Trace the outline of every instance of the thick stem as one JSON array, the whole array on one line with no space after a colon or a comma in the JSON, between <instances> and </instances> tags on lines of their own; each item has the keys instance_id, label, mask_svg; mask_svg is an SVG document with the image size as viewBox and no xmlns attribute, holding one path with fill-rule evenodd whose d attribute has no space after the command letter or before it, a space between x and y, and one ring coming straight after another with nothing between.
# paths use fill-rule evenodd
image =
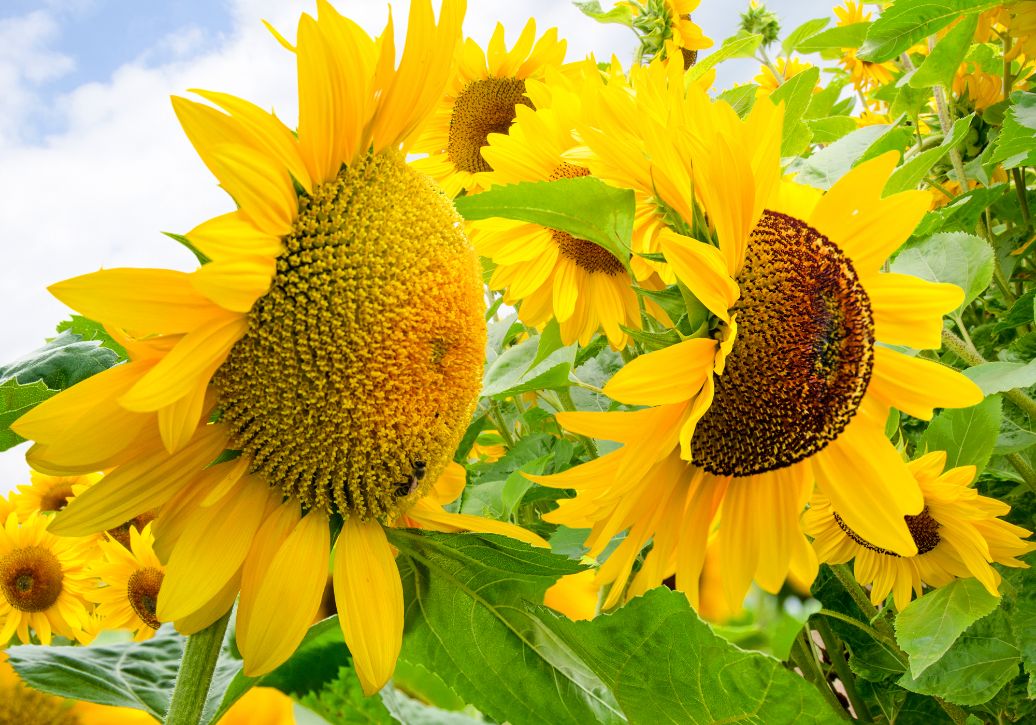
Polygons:
<instances>
[{"instance_id":1,"label":"thick stem","mask_svg":"<svg viewBox=\"0 0 1036 725\"><path fill-rule=\"evenodd\" d=\"M879 615L877 608L872 604L869 597L857 581L855 577L846 564L830 565L831 570L847 592L853 598L854 602L870 623L878 623L878 631L885 635L892 635L888 630L888 625Z\"/></svg>"},{"instance_id":2,"label":"thick stem","mask_svg":"<svg viewBox=\"0 0 1036 725\"><path fill-rule=\"evenodd\" d=\"M940 85L934 85L933 92L940 124L944 137L949 137L952 125L945 95L943 89ZM964 169L963 162L959 152L956 148L951 148L949 154L960 188L960 194L966 193L968 190L966 173ZM929 38L929 48L934 47L934 38Z\"/></svg>"},{"instance_id":3,"label":"thick stem","mask_svg":"<svg viewBox=\"0 0 1036 725\"><path fill-rule=\"evenodd\" d=\"M942 339L944 346L970 365L979 365L988 361L973 347L949 330L944 329ZM1020 389L1014 389L1002 393L1005 398L1009 400L1029 416L1036 419L1036 402Z\"/></svg>"},{"instance_id":4,"label":"thick stem","mask_svg":"<svg viewBox=\"0 0 1036 725\"><path fill-rule=\"evenodd\" d=\"M825 644L827 652L837 676L842 683L857 719L871 722L872 717L866 702L861 698L855 686L855 677L849 667L844 655L842 642L823 618L817 618L816 623L817 629Z\"/></svg>"},{"instance_id":5,"label":"thick stem","mask_svg":"<svg viewBox=\"0 0 1036 725\"><path fill-rule=\"evenodd\" d=\"M834 710L842 715L843 719L850 719L849 715L835 693L831 688L816 657L809 639L809 627L805 626L799 633L793 645L791 659L800 669L804 678L815 685L821 692Z\"/></svg>"},{"instance_id":6,"label":"thick stem","mask_svg":"<svg viewBox=\"0 0 1036 725\"><path fill-rule=\"evenodd\" d=\"M167 716L164 721L165 725L196 725L200 722L216 665L218 661L231 612L229 610L225 615L205 629L188 637Z\"/></svg>"},{"instance_id":7,"label":"thick stem","mask_svg":"<svg viewBox=\"0 0 1036 725\"><path fill-rule=\"evenodd\" d=\"M956 725L964 725L968 719L968 713L960 707L952 703L946 701L936 696L935 700Z\"/></svg>"},{"instance_id":8,"label":"thick stem","mask_svg":"<svg viewBox=\"0 0 1036 725\"><path fill-rule=\"evenodd\" d=\"M1011 171L1024 223L1029 230L1033 229L1027 197L1027 190L1022 169L1016 167Z\"/></svg>"}]
</instances>

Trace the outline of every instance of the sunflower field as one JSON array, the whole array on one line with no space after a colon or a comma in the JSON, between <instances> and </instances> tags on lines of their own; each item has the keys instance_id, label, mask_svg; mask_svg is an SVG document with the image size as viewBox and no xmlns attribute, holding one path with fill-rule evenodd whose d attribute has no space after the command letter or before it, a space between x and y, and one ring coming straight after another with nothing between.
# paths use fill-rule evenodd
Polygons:
<instances>
[{"instance_id":1,"label":"sunflower field","mask_svg":"<svg viewBox=\"0 0 1036 725\"><path fill-rule=\"evenodd\" d=\"M291 28L272 26L269 51L297 69L297 123L223 90L184 90L171 109L226 202L224 212L172 237L198 259L192 271L101 267L48 287L71 312L36 352L14 351L0 368L0 449L26 458L24 482L0 499L0 725L139 723L401 723L418 725L644 723L1036 723L1036 296L1036 1L851 0L793 28L753 0L727 40L694 22L699 0L580 1L581 28L498 27L489 39L465 36L465 0L418 0L375 36L326 0ZM598 23L624 25L637 45L632 57L571 57L564 33L598 33ZM721 88L716 70L748 58L759 63L754 81Z\"/></svg>"}]
</instances>

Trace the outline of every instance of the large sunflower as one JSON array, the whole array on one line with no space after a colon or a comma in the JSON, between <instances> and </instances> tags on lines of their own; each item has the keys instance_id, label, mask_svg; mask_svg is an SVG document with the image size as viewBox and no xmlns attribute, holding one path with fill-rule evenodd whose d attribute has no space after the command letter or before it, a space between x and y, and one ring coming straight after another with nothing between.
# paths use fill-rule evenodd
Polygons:
<instances>
[{"instance_id":1,"label":"large sunflower","mask_svg":"<svg viewBox=\"0 0 1036 725\"><path fill-rule=\"evenodd\" d=\"M214 107L176 97L174 107L196 150L240 208L199 225L186 239L210 261L193 272L108 269L54 285L51 291L71 306L108 326L124 342L131 360L53 397L17 422L19 433L36 441L28 456L39 469L58 475L112 468L109 474L56 517L52 529L67 536L105 530L160 507L154 548L166 565L156 615L190 634L227 612L240 590L237 641L250 677L267 672L289 657L314 618L330 566L332 524L342 524L334 549L334 581L343 630L365 690L372 693L390 677L401 642L403 602L399 575L382 526L414 512L448 464L473 410L480 386L485 334L479 266L450 202L433 183L406 165L403 153L410 135L440 99L460 37L464 1L445 0L437 25L428 0L412 2L406 42L398 69L391 22L377 41L321 0L316 18L303 14L298 26L299 127L295 133L270 113L228 94L199 91ZM477 528L480 521L467 516L458 527Z\"/></svg>"},{"instance_id":2,"label":"large sunflower","mask_svg":"<svg viewBox=\"0 0 1036 725\"><path fill-rule=\"evenodd\" d=\"M22 643L30 643L30 628L42 644L50 644L54 633L72 639L84 640L91 619L83 596L97 584L86 568L86 563L95 552L95 540L58 537L48 532L49 517L33 512L21 524L16 513L10 513L0 531L0 643L6 643L15 633Z\"/></svg>"},{"instance_id":3,"label":"large sunflower","mask_svg":"<svg viewBox=\"0 0 1036 725\"><path fill-rule=\"evenodd\" d=\"M478 253L497 264L488 286L505 290L504 301L511 305L520 302L519 315L526 324L540 329L552 318L558 321L563 342L567 345L577 340L585 346L602 327L613 348L624 348L628 338L622 327L640 329L640 308L625 263L595 243L575 238L567 233L529 223L492 219L471 224L472 239ZM559 72L543 87L530 80L528 93L538 101L536 110L523 106L517 107L517 117L508 134L491 133L482 154L494 171L480 175L485 186L577 178L591 174L587 168L567 162L562 155L577 144L572 132L581 109L577 92ZM588 74L598 74L596 66L588 61Z\"/></svg>"},{"instance_id":4,"label":"large sunflower","mask_svg":"<svg viewBox=\"0 0 1036 725\"><path fill-rule=\"evenodd\" d=\"M896 608L902 609L910 603L912 592L920 596L924 586L942 586L957 578L977 578L991 595L998 596L1001 577L990 563L1013 567L1027 567L1017 557L1036 549L1036 543L1024 541L1033 532L999 519L1011 510L1006 503L981 495L970 486L975 476L975 466L964 466L944 471L947 453L938 450L909 463L908 468L917 481L924 497L924 507L920 513L904 518L917 548L915 556L904 556L871 543L849 527L827 496L818 492L811 499L803 520L804 529L814 540L813 544L821 561L837 565L855 558L855 575L860 584L871 585L871 601L879 605L892 592Z\"/></svg>"},{"instance_id":5,"label":"large sunflower","mask_svg":"<svg viewBox=\"0 0 1036 725\"><path fill-rule=\"evenodd\" d=\"M157 601L164 576L164 568L153 550L154 538L149 524L140 531L133 527L129 528L129 547L112 538L99 543L100 556L90 563L90 569L96 578L108 585L86 593L86 598L98 605L96 612L101 630L125 629L133 632L135 642L150 638L161 624L156 616Z\"/></svg>"},{"instance_id":6,"label":"large sunflower","mask_svg":"<svg viewBox=\"0 0 1036 725\"><path fill-rule=\"evenodd\" d=\"M551 28L537 40L535 22L530 18L512 49L506 50L503 25L498 23L485 53L471 38L466 39L459 53L459 62L434 111L411 150L429 155L413 163L414 167L438 181L450 197L465 189L471 194L482 189L477 175L493 169L481 153L490 133L507 133L516 116L516 107L532 105L526 94L526 79L541 77L545 68L559 66L564 60L567 42L557 39L557 29Z\"/></svg>"},{"instance_id":7,"label":"large sunflower","mask_svg":"<svg viewBox=\"0 0 1036 725\"><path fill-rule=\"evenodd\" d=\"M593 527L588 544L596 555L616 533L627 531L626 538L600 570L601 579L614 583L608 602L619 600L643 544L654 541L632 591L655 585L666 572L675 571L677 585L695 602L710 523L719 515L716 544L730 602L738 602L754 578L764 589L775 591L790 570L802 581L814 566L797 522L815 482L834 501L850 528L877 545L909 556L917 551L902 516L920 513L924 501L916 482L882 430L890 407L927 419L936 407L963 407L981 401L980 389L956 371L927 359L903 354L877 342L923 349L941 345L942 315L960 304L960 288L880 271L883 262L907 237L929 205L924 191L881 196L897 160L894 152L858 165L825 193L780 180L781 110L761 99L744 121L728 105L680 83L658 98L696 121L654 141L656 178L683 179L696 193L692 202L708 222L699 232L715 244L663 230L660 246L678 278L710 313L704 325L710 332L632 360L609 381L604 392L623 404L650 407L630 412L557 414L560 424L577 433L624 443L616 452L564 473L534 480L578 491L546 518L572 526ZM611 135L602 118L600 136Z\"/></svg>"}]
</instances>

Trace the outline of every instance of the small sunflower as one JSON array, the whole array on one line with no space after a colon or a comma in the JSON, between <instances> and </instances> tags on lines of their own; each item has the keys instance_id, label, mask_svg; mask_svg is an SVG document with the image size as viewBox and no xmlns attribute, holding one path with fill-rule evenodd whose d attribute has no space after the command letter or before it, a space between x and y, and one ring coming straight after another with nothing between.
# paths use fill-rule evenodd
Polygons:
<instances>
[{"instance_id":1,"label":"small sunflower","mask_svg":"<svg viewBox=\"0 0 1036 725\"><path fill-rule=\"evenodd\" d=\"M31 484L19 486L17 492L12 494L12 500L22 520L34 512L53 513L63 510L70 500L76 495L101 479L103 475L99 473L65 476L52 476L33 470L30 474Z\"/></svg>"},{"instance_id":2,"label":"small sunflower","mask_svg":"<svg viewBox=\"0 0 1036 725\"><path fill-rule=\"evenodd\" d=\"M141 532L134 528L129 529L129 548L113 538L99 543L101 557L90 563L90 571L107 585L87 593L86 598L98 605L96 610L101 630L127 629L133 632L135 642L150 638L161 624L156 615L157 602L165 570L152 548L154 540L150 525L146 525Z\"/></svg>"},{"instance_id":3,"label":"small sunflower","mask_svg":"<svg viewBox=\"0 0 1036 725\"><path fill-rule=\"evenodd\" d=\"M985 109L1001 100L1003 87L1003 81L1001 77L981 70L976 64L963 63L953 78L952 90L957 99L967 107L980 111Z\"/></svg>"},{"instance_id":4,"label":"small sunflower","mask_svg":"<svg viewBox=\"0 0 1036 725\"><path fill-rule=\"evenodd\" d=\"M701 90L675 84L655 101L695 122L654 141L651 172L656 180L683 179L679 187L696 193L678 211L705 214L707 243L663 229L660 248L679 279L709 311L711 333L635 358L609 380L603 391L621 403L648 408L627 412L559 412L557 422L573 432L623 443L617 451L563 473L533 480L578 492L544 518L573 527L593 528L587 543L595 557L617 533L627 534L599 571L601 580L612 584L606 607L621 600L640 551L650 539L654 543L629 591L633 594L658 583L674 565L677 585L697 606L699 579L711 523L719 516L717 543L729 603L739 604L753 579L765 590L775 592L790 573L809 582L816 567L797 520L816 483L838 505L850 527L881 547L910 555L917 551L902 516L919 513L924 503L917 484L882 430L890 407L927 420L935 407L965 407L981 401L981 391L963 375L936 362L902 354L877 342L923 349L941 346L942 315L958 306L964 294L958 287L880 271L883 262L907 237L929 206L929 195L920 191L881 196L898 158L893 152L860 164L824 193L780 179L781 109L761 100L743 120L723 101L712 102ZM603 116L597 136L611 138L613 130Z\"/></svg>"},{"instance_id":5,"label":"small sunflower","mask_svg":"<svg viewBox=\"0 0 1036 725\"><path fill-rule=\"evenodd\" d=\"M628 338L622 327L640 329L641 322L637 296L623 261L593 242L575 238L568 233L528 223L494 219L472 224L472 239L478 253L497 264L488 286L504 290L504 302L519 305L519 316L528 326L541 328L552 318L557 320L564 344L578 340L584 347L602 327L613 348L625 348ZM548 181L589 176L590 170L566 161L563 154L577 145L571 132L579 112L578 94L560 78L542 93L552 99L549 108L537 103L537 109L518 107L517 117L508 134L489 134L489 145L482 150L483 157L492 165L493 171L483 175L485 187L523 182ZM597 68L591 63L588 72L597 75Z\"/></svg>"},{"instance_id":6,"label":"small sunflower","mask_svg":"<svg viewBox=\"0 0 1036 725\"><path fill-rule=\"evenodd\" d=\"M50 644L54 633L70 639L87 639L84 631L91 621L84 596L97 584L86 568L86 562L96 553L93 539L75 539L58 537L46 531L51 518L34 512L20 523L16 513L10 513L0 531L0 642L7 642L16 632L21 643L30 643L30 628L42 644Z\"/></svg>"},{"instance_id":7,"label":"small sunflower","mask_svg":"<svg viewBox=\"0 0 1036 725\"><path fill-rule=\"evenodd\" d=\"M920 596L924 586L935 587L942 586L957 578L976 578L994 597L999 595L1000 574L990 565L994 563L1010 567L1028 567L1018 557L1036 549L1036 543L1024 541L1033 532L999 519L1010 511L1010 507L1001 501L980 495L971 485L976 473L975 466L964 466L944 471L947 453L937 450L907 464L924 497L924 505L919 514L905 516L906 525L916 545L917 554L904 556L871 543L853 530L834 507L828 497L819 492L812 497L803 519L804 530L814 539L813 543L820 561L838 565L855 558L855 576L862 585L871 585L871 601L880 605L891 592L896 607L901 610L909 604L913 593Z\"/></svg>"},{"instance_id":8,"label":"small sunflower","mask_svg":"<svg viewBox=\"0 0 1036 725\"><path fill-rule=\"evenodd\" d=\"M892 62L884 62L878 63L866 61L858 58L856 48L843 48L840 63L850 75L850 79L856 89L861 92L866 92L890 83L893 79L896 68ZM834 12L837 18L836 27L841 27L869 21L872 13L864 12L862 3L851 0L847 0L844 6L834 8Z\"/></svg>"},{"instance_id":9,"label":"small sunflower","mask_svg":"<svg viewBox=\"0 0 1036 725\"><path fill-rule=\"evenodd\" d=\"M776 69L779 74L779 77L770 66L762 65L760 71L753 79L759 87L756 95L768 95L774 92L784 83L799 73L813 67L813 65L793 57L788 58L780 57L775 62ZM812 92L816 93L821 90L818 84Z\"/></svg>"},{"instance_id":10,"label":"small sunflower","mask_svg":"<svg viewBox=\"0 0 1036 725\"><path fill-rule=\"evenodd\" d=\"M28 456L39 469L58 476L111 468L110 472L54 518L53 531L78 536L118 527L145 512L162 511L154 526L156 553L166 566L155 617L188 634L206 627L228 611L240 592L236 636L249 677L269 672L293 653L319 607L334 548L334 582L341 623L365 691L374 693L390 677L401 644L403 603L400 577L383 528L404 516L419 517L425 497L444 472L471 417L480 387L486 331L479 264L448 198L404 160L407 143L442 95L460 37L464 1L444 0L437 24L428 0L411 2L406 45L397 68L392 24L375 40L323 0L317 0L318 16L302 15L293 47L299 76L299 127L295 132L270 113L227 93L197 92L214 106L175 97L174 109L200 156L239 208L202 224L185 236L210 261L191 273L112 268L54 285L57 297L111 329L129 351L129 362L99 374L50 399L16 422L19 432L36 442ZM459 528L477 528L481 519L459 517ZM342 525L333 543L331 523Z\"/></svg>"},{"instance_id":11,"label":"small sunflower","mask_svg":"<svg viewBox=\"0 0 1036 725\"><path fill-rule=\"evenodd\" d=\"M451 198L464 189L473 194L481 189L478 175L494 169L481 153L490 133L506 134L516 117L516 108L532 105L526 93L526 81L531 78L540 78L547 67L557 67L564 61L566 42L557 38L557 29L551 28L537 40L535 21L530 19L512 48L506 49L503 26L498 23L485 53L471 38L466 39L460 51L459 62L436 108L411 149L414 153L427 153L428 157L413 162L415 168L436 180Z\"/></svg>"}]
</instances>

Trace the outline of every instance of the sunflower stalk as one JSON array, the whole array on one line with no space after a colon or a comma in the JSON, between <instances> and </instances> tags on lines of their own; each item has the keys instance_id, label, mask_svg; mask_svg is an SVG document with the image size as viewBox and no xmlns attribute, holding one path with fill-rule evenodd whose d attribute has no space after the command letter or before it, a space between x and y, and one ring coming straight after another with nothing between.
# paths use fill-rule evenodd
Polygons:
<instances>
[{"instance_id":1,"label":"sunflower stalk","mask_svg":"<svg viewBox=\"0 0 1036 725\"><path fill-rule=\"evenodd\" d=\"M791 659L801 672L803 677L817 687L835 711L841 713L843 719L851 719L835 693L830 686L817 658L810 640L809 627L805 626L797 635L791 653Z\"/></svg>"},{"instance_id":2,"label":"sunflower stalk","mask_svg":"<svg viewBox=\"0 0 1036 725\"><path fill-rule=\"evenodd\" d=\"M871 721L872 717L867 705L856 689L855 678L844 655L842 642L823 618L817 618L816 623L817 630L824 642L826 650L836 674L842 683L857 719L865 721Z\"/></svg>"},{"instance_id":3,"label":"sunflower stalk","mask_svg":"<svg viewBox=\"0 0 1036 725\"><path fill-rule=\"evenodd\" d=\"M988 362L975 347L949 330L943 329L942 340L945 347L971 366L983 364ZM1010 401L1032 418L1036 419L1036 402L1020 389L1013 389L1003 393L1004 397Z\"/></svg>"},{"instance_id":4,"label":"sunflower stalk","mask_svg":"<svg viewBox=\"0 0 1036 725\"><path fill-rule=\"evenodd\" d=\"M229 611L208 627L188 637L168 712L163 725L196 725L200 723L213 675L222 647L231 612Z\"/></svg>"}]
</instances>

